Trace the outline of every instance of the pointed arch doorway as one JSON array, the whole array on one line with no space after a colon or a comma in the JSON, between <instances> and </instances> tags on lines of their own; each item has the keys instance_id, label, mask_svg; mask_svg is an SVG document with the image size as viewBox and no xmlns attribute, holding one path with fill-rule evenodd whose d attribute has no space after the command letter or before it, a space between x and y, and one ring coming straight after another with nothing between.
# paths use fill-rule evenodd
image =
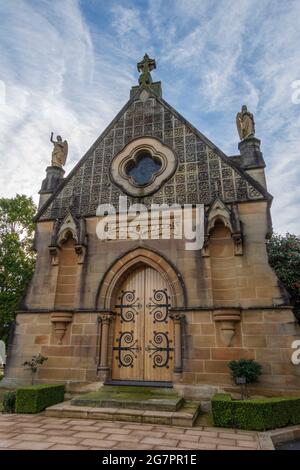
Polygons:
<instances>
[{"instance_id":1,"label":"pointed arch doorway","mask_svg":"<svg viewBox=\"0 0 300 470\"><path fill-rule=\"evenodd\" d=\"M112 355L112 380L128 382L172 382L174 355L173 323L169 316L170 302L170 292L167 282L157 270L147 265L140 265L128 274L119 288L115 300L114 310L115 314Z\"/></svg>"}]
</instances>

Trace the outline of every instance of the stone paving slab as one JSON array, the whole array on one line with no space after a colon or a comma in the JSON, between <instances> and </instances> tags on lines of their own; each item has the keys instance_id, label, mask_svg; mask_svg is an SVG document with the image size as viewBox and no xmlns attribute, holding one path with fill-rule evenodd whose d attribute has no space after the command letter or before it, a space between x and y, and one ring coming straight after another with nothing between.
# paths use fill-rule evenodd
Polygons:
<instances>
[{"instance_id":1,"label":"stone paving slab","mask_svg":"<svg viewBox=\"0 0 300 470\"><path fill-rule=\"evenodd\" d=\"M4 414L0 415L0 450L24 449L29 450L108 450L113 449L124 450L128 449L137 450L252 450L260 449L258 434L254 432L247 432L229 429L206 427L187 428L155 424L132 423L83 419L47 417L44 412L38 415L12 415Z\"/></svg>"}]
</instances>

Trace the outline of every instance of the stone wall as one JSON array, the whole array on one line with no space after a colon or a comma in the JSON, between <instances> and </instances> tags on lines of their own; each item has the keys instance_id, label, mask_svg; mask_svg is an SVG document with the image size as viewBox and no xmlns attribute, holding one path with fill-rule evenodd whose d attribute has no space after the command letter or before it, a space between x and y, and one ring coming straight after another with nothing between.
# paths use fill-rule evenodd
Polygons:
<instances>
[{"instance_id":1,"label":"stone wall","mask_svg":"<svg viewBox=\"0 0 300 470\"><path fill-rule=\"evenodd\" d=\"M17 317L16 328L9 354L6 375L7 381L29 381L29 374L21 368L21 363L40 352L49 358L37 375L37 381L83 382L101 379L98 368L100 361L100 326L98 318L103 307L99 299L101 283L117 270L123 267L127 259L134 259L134 254L139 248L145 262L152 256L166 273L173 273L172 286L179 285L178 274L184 287L184 296L175 293L180 302L175 308L185 315L186 320L183 326L183 374L174 379L186 387L199 387L203 385L232 386L227 365L231 359L254 358L263 365L263 375L258 388L269 390L296 390L300 385L300 367L290 364L292 340L300 338L300 332L290 308L284 305L285 300L278 286L278 281L267 261L266 245L267 219L267 202L239 203L238 207L244 235L242 254L236 254L230 231L222 225L216 224L208 239L209 252L204 256L202 251L186 251L184 240L151 240L141 241L123 240L99 241L96 235L97 218L93 217L86 219L87 237L87 250L83 265L73 251L74 243L70 241L61 249L55 261L49 253L53 222L39 222L36 240L37 260L36 270L21 312ZM109 323L108 366L111 361L113 324Z\"/></svg>"},{"instance_id":2,"label":"stone wall","mask_svg":"<svg viewBox=\"0 0 300 470\"><path fill-rule=\"evenodd\" d=\"M20 313L17 317L14 337L10 349L10 353L6 375L11 382L28 383L31 379L30 372L23 369L22 363L36 354L40 353L48 358L36 375L37 382L88 382L97 380L97 367L99 360L99 330L98 315L94 313L74 313L72 321L68 323L65 333L62 339L62 344L58 344L55 328L55 324L51 319L51 314L45 313Z\"/></svg>"},{"instance_id":3,"label":"stone wall","mask_svg":"<svg viewBox=\"0 0 300 470\"><path fill-rule=\"evenodd\" d=\"M232 386L233 382L229 374L228 362L242 358L256 360L263 366L263 372L257 388L261 390L265 389L270 393L272 389L291 390L297 390L300 386L300 366L291 364L291 357L294 350L291 348L292 342L300 337L300 327L296 324L294 316L289 308L277 308L265 309L251 309L241 311L241 322L236 322L235 331L230 346L226 346L222 333L222 322L214 321L214 311L187 311L184 340L184 362L182 383L193 385L209 384L214 385Z\"/></svg>"},{"instance_id":4,"label":"stone wall","mask_svg":"<svg viewBox=\"0 0 300 470\"><path fill-rule=\"evenodd\" d=\"M289 308L279 308L245 310L241 312L241 321L236 323L230 346L225 345L222 329L223 322L216 321L216 310L193 311L188 309L185 313L186 319L183 325L183 373L178 382L178 386L184 386L185 392L188 396L193 393L201 393L202 386L216 386L223 389L234 386L228 370L228 361L243 358L257 360L263 367L263 374L256 388L260 393L269 394L285 391L298 391L300 386L300 366L291 364L292 342L300 337L300 328L296 323ZM100 357L100 336L98 314L85 312L73 314L73 321L68 324L61 346L58 342L54 325L50 314L42 313L30 314L20 313L17 318L16 330L12 347L13 354L9 358L7 373L10 383L29 383L31 374L20 365L34 354L41 353L49 358L40 369L36 377L37 382L90 382L99 380L97 373ZM113 323L111 324L108 353L111 364Z\"/></svg>"},{"instance_id":5,"label":"stone wall","mask_svg":"<svg viewBox=\"0 0 300 470\"><path fill-rule=\"evenodd\" d=\"M97 217L91 217L86 220L88 241L87 253L83 265L77 265L77 280L74 284L76 299L74 308L94 310L97 303L97 293L103 277L109 268L126 253L140 246L154 250L175 265L182 276L186 288L189 307L212 308L218 306L228 307L232 306L245 308L252 307L270 307L274 305L283 305L285 301L279 288L276 275L268 264L266 248L267 216L267 202L239 203L239 212L244 234L243 255L235 255L233 251L233 241L230 233L216 227L209 238L210 257L203 257L200 251L186 251L185 240L116 240L100 241L96 234ZM52 311L55 307L55 296L58 288L59 265L52 265L48 247L50 245L53 222L41 222L38 224L37 249L38 255L35 273L25 301L24 309L35 310L47 309Z\"/></svg>"}]
</instances>

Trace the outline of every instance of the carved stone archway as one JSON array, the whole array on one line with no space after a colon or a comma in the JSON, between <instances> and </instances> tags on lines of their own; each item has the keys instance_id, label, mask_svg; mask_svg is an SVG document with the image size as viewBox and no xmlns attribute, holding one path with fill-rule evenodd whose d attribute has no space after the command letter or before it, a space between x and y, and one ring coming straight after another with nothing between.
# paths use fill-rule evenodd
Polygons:
<instances>
[{"instance_id":1,"label":"carved stone archway","mask_svg":"<svg viewBox=\"0 0 300 470\"><path fill-rule=\"evenodd\" d=\"M171 263L158 253L149 249L139 247L125 254L112 264L104 276L99 289L96 300L96 309L101 311L99 318L101 325L101 331L100 364L99 369L100 375L103 380L107 379L110 371L109 366L108 347L111 321L114 317L114 308L117 294L122 283L130 273L140 266L147 266L152 268L158 272L166 281L169 287L170 301L172 307L178 312L186 307L186 295L184 283L181 275ZM175 345L174 358L174 377L178 378L182 371L182 358L181 325L184 314L180 314L180 322L178 316L169 315L173 322Z\"/></svg>"},{"instance_id":2,"label":"carved stone archway","mask_svg":"<svg viewBox=\"0 0 300 470\"><path fill-rule=\"evenodd\" d=\"M205 214L204 229L204 245L202 249L202 257L210 257L209 246L209 242L210 236L216 224L220 222L230 231L232 239L234 243L234 249L235 255L243 255L243 240L242 225L239 217L239 213L237 204L232 204L228 206L217 197Z\"/></svg>"},{"instance_id":3,"label":"carved stone archway","mask_svg":"<svg viewBox=\"0 0 300 470\"><path fill-rule=\"evenodd\" d=\"M113 309L114 295L118 287L128 272L141 264L147 265L157 270L168 282L170 286L172 307L177 309L185 307L187 302L186 297L186 292L182 276L178 270L173 265L173 264L160 254L147 248L143 248L139 247L125 254L113 263L106 272L100 285L96 299L96 308L109 311Z\"/></svg>"}]
</instances>

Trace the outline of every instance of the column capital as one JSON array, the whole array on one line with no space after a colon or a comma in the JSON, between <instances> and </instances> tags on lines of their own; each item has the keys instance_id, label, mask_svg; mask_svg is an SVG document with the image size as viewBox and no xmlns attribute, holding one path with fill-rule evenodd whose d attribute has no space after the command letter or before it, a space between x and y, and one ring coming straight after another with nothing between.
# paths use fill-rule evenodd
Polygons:
<instances>
[{"instance_id":1,"label":"column capital","mask_svg":"<svg viewBox=\"0 0 300 470\"><path fill-rule=\"evenodd\" d=\"M185 320L186 316L184 313L178 312L173 312L171 311L169 315L171 319L172 319L176 322L181 322Z\"/></svg>"},{"instance_id":2,"label":"column capital","mask_svg":"<svg viewBox=\"0 0 300 470\"><path fill-rule=\"evenodd\" d=\"M105 311L107 312L103 312L99 313L98 320L103 323L110 323L114 315L114 313L109 311Z\"/></svg>"}]
</instances>

